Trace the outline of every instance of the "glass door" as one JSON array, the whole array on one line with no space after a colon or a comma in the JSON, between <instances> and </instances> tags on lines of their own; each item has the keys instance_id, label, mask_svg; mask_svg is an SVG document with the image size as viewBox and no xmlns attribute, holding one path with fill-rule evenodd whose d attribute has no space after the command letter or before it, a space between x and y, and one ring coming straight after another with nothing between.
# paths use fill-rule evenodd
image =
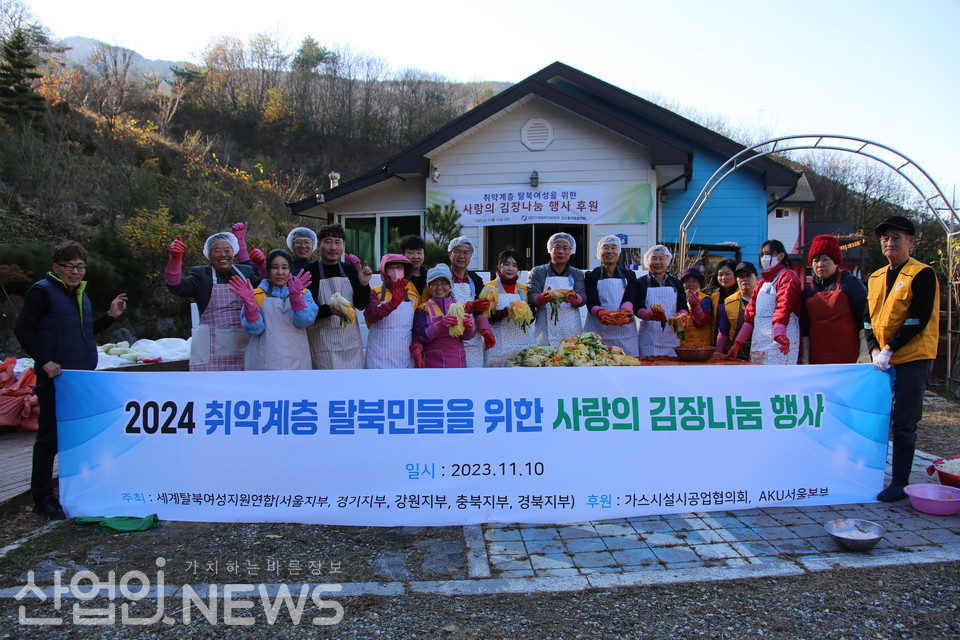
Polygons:
<instances>
[{"instance_id":1,"label":"glass door","mask_svg":"<svg viewBox=\"0 0 960 640\"><path fill-rule=\"evenodd\" d=\"M356 255L362 260L367 262L374 267L378 264L379 258L376 249L376 225L377 221L375 216L369 217L345 217L341 219L345 232L345 253L351 253Z\"/></svg>"}]
</instances>

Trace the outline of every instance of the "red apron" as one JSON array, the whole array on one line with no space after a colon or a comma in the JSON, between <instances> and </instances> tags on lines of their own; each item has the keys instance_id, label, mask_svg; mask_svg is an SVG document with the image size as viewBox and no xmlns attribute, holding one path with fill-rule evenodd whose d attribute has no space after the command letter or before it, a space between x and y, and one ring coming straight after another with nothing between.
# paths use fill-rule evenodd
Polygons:
<instances>
[{"instance_id":1,"label":"red apron","mask_svg":"<svg viewBox=\"0 0 960 640\"><path fill-rule=\"evenodd\" d=\"M839 287L840 273L837 273L836 289L816 293L806 301L806 309L809 320L810 341L809 354L809 364L856 363L860 352L860 343L857 329L848 297Z\"/></svg>"}]
</instances>

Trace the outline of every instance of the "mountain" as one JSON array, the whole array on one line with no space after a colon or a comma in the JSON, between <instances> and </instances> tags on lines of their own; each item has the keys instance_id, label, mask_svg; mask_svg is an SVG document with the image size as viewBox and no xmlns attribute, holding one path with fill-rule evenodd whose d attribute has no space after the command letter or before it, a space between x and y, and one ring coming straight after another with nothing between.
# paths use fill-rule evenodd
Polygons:
<instances>
[{"instance_id":1,"label":"mountain","mask_svg":"<svg viewBox=\"0 0 960 640\"><path fill-rule=\"evenodd\" d=\"M100 46L107 44L95 39L78 36L73 36L59 40L58 44L68 49L63 55L65 60L70 64L79 66L86 65L93 54ZM162 78L167 78L171 76L170 67L182 67L184 63L164 60L149 60L134 51L131 68L142 73L153 73ZM127 51L124 47L119 48Z\"/></svg>"}]
</instances>

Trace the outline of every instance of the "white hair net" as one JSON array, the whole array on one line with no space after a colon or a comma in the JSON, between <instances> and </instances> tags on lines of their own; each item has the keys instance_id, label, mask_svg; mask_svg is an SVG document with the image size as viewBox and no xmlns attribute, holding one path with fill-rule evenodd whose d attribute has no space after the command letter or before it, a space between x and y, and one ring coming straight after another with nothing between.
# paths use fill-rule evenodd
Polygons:
<instances>
[{"instance_id":1,"label":"white hair net","mask_svg":"<svg viewBox=\"0 0 960 640\"><path fill-rule=\"evenodd\" d=\"M235 235L231 232L220 232L212 235L206 240L203 251L204 256L209 259L209 255L215 243L220 242L228 242L232 249L235 256L239 251L239 243Z\"/></svg>"},{"instance_id":2,"label":"white hair net","mask_svg":"<svg viewBox=\"0 0 960 640\"><path fill-rule=\"evenodd\" d=\"M658 253L666 255L668 262L672 260L672 254L666 246L658 244L652 246L645 252L643 260L644 262L644 266L647 266L651 256Z\"/></svg>"},{"instance_id":3,"label":"white hair net","mask_svg":"<svg viewBox=\"0 0 960 640\"><path fill-rule=\"evenodd\" d=\"M452 284L453 278L452 273L448 265L441 263L430 269L427 274L427 283L428 285L435 280L442 278L445 279Z\"/></svg>"},{"instance_id":4,"label":"white hair net","mask_svg":"<svg viewBox=\"0 0 960 640\"><path fill-rule=\"evenodd\" d=\"M452 252L456 248L460 246L465 246L469 248L471 252L475 252L475 247L471 240L465 236L460 236L451 240L448 245L447 250L448 252Z\"/></svg>"},{"instance_id":5,"label":"white hair net","mask_svg":"<svg viewBox=\"0 0 960 640\"><path fill-rule=\"evenodd\" d=\"M599 240L596 246L597 259L601 257L602 251L603 246L609 244L615 245L619 251L622 245L621 241L619 237L614 235L607 235Z\"/></svg>"},{"instance_id":6,"label":"white hair net","mask_svg":"<svg viewBox=\"0 0 960 640\"><path fill-rule=\"evenodd\" d=\"M564 240L571 246L571 255L576 254L576 240L569 234L560 232L562 233L554 233L548 240L547 247L548 252L551 251L555 243L559 240Z\"/></svg>"},{"instance_id":7,"label":"white hair net","mask_svg":"<svg viewBox=\"0 0 960 640\"><path fill-rule=\"evenodd\" d=\"M313 249L315 250L318 244L317 234L311 229L303 227L297 227L290 232L287 237L286 242L289 249L293 250L293 244L297 239L305 238L311 241Z\"/></svg>"}]
</instances>

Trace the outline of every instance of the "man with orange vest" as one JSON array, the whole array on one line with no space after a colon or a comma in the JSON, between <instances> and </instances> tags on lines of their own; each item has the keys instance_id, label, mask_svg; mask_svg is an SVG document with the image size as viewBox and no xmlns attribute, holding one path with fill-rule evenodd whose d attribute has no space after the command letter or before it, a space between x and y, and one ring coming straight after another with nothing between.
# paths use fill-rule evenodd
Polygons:
<instances>
[{"instance_id":1,"label":"man with orange vest","mask_svg":"<svg viewBox=\"0 0 960 640\"><path fill-rule=\"evenodd\" d=\"M883 221L875 230L889 265L874 272L868 280L868 296L865 323L866 338L875 367L885 371L893 367L894 373L891 424L893 444L891 482L876 498L880 501L888 502L906 498L904 488L908 483L914 455L917 425L922 416L924 390L936 359L939 334L939 283L932 268L909 256L915 241L915 227L911 221L901 216L892 216Z\"/></svg>"}]
</instances>

